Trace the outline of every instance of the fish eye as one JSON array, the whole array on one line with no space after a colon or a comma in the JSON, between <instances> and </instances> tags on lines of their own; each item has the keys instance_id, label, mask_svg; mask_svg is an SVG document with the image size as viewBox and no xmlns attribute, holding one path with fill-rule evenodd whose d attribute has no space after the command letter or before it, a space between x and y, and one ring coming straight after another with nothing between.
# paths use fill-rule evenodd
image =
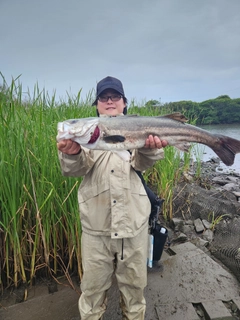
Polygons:
<instances>
[{"instance_id":1,"label":"fish eye","mask_svg":"<svg viewBox=\"0 0 240 320\"><path fill-rule=\"evenodd\" d=\"M71 124L74 124L78 122L78 120L74 119L75 120L71 120Z\"/></svg>"}]
</instances>

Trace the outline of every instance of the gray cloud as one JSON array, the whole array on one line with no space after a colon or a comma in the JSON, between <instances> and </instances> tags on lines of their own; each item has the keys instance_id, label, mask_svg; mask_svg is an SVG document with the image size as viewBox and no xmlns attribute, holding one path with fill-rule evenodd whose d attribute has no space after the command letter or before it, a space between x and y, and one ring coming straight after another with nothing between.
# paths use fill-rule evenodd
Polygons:
<instances>
[{"instance_id":1,"label":"gray cloud","mask_svg":"<svg viewBox=\"0 0 240 320\"><path fill-rule=\"evenodd\" d=\"M96 0L81 1L73 0L66 1L52 0L35 1L29 0L0 2L0 36L1 44L0 59L1 63L0 70L8 80L21 74L22 85L31 88L37 82L51 92L54 88L60 96L69 90L76 94L79 89L83 87L83 94L87 94L99 80L107 75L112 75L121 79L128 97L140 100L160 99L164 102L182 100L202 101L223 94L229 94L232 98L239 97L240 87L239 73L240 69L240 0L204 0L200 1L184 0L124 0L119 3L108 0L100 2Z\"/></svg>"}]
</instances>

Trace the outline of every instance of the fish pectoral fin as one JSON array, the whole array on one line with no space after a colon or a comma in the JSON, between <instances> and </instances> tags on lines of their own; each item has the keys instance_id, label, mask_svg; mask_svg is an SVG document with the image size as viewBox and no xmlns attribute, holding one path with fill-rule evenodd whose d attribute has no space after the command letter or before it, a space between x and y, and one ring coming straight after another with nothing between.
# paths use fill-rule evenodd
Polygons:
<instances>
[{"instance_id":1,"label":"fish pectoral fin","mask_svg":"<svg viewBox=\"0 0 240 320\"><path fill-rule=\"evenodd\" d=\"M103 140L107 143L114 143L112 144L117 143L123 142L127 139L123 136L119 135L113 135L111 136L107 136L103 137Z\"/></svg>"},{"instance_id":2,"label":"fish pectoral fin","mask_svg":"<svg viewBox=\"0 0 240 320\"><path fill-rule=\"evenodd\" d=\"M183 123L187 122L188 120L184 115L179 112L174 112L176 113L168 114L161 116L162 117L169 118L173 120L179 121Z\"/></svg>"},{"instance_id":3,"label":"fish pectoral fin","mask_svg":"<svg viewBox=\"0 0 240 320\"><path fill-rule=\"evenodd\" d=\"M191 144L187 142L183 143L178 143L175 145L174 146L178 149L185 152L188 152L190 147L191 147Z\"/></svg>"}]
</instances>

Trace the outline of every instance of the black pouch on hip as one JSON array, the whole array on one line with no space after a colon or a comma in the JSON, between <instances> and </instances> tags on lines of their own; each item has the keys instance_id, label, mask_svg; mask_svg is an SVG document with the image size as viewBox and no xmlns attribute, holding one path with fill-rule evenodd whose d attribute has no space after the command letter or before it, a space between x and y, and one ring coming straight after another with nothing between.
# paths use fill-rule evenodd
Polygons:
<instances>
[{"instance_id":1,"label":"black pouch on hip","mask_svg":"<svg viewBox=\"0 0 240 320\"><path fill-rule=\"evenodd\" d=\"M164 227L158 224L156 224L154 229L150 230L153 232L151 232L154 238L153 249L153 261L159 261L161 258L164 247L168 236L168 230Z\"/></svg>"}]
</instances>

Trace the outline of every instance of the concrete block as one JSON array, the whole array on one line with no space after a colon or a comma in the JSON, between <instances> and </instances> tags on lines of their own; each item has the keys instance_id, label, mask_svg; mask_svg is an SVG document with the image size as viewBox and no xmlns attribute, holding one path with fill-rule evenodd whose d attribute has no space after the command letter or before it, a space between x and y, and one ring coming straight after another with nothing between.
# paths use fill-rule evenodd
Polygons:
<instances>
[{"instance_id":1,"label":"concrete block","mask_svg":"<svg viewBox=\"0 0 240 320\"><path fill-rule=\"evenodd\" d=\"M202 305L207 314L211 320L234 320L235 318L233 317L229 311L225 306L222 301L218 300L216 301L206 301L202 303Z\"/></svg>"},{"instance_id":2,"label":"concrete block","mask_svg":"<svg viewBox=\"0 0 240 320\"><path fill-rule=\"evenodd\" d=\"M163 320L161 319L168 320L199 320L199 318L192 304L190 303L182 303L184 304L175 305L177 304L162 305L155 308L159 320Z\"/></svg>"},{"instance_id":3,"label":"concrete block","mask_svg":"<svg viewBox=\"0 0 240 320\"><path fill-rule=\"evenodd\" d=\"M204 226L201 220L202 219L197 218L199 219L194 220L194 224L196 232L199 233L204 231Z\"/></svg>"}]
</instances>

